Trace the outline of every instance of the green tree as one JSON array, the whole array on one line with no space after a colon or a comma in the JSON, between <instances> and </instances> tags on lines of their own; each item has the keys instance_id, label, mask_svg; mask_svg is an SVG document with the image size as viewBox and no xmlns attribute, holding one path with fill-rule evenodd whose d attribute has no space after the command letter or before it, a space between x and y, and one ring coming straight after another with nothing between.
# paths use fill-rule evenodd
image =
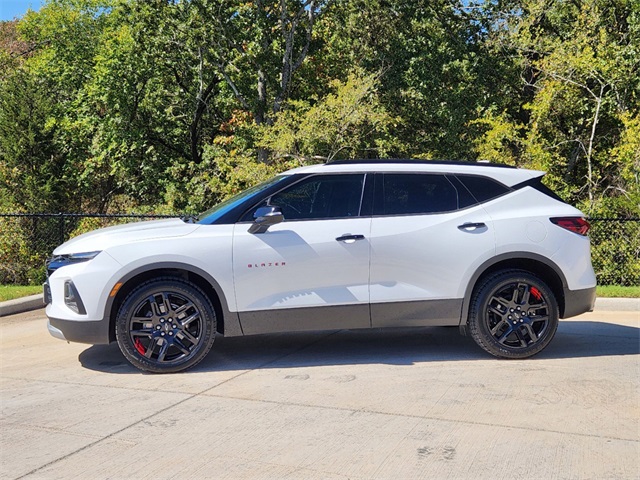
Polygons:
<instances>
[{"instance_id":1,"label":"green tree","mask_svg":"<svg viewBox=\"0 0 640 480\"><path fill-rule=\"evenodd\" d=\"M68 173L63 157L55 146L56 127L51 123L56 107L54 100L56 92L46 80L20 68L0 80L0 199L4 208L25 212L57 211L73 204L73 198L69 190Z\"/></svg>"},{"instance_id":2,"label":"green tree","mask_svg":"<svg viewBox=\"0 0 640 480\"><path fill-rule=\"evenodd\" d=\"M629 210L629 204L624 198L630 198L638 188L637 180L623 174L629 166L629 156L614 155L630 141L627 134L639 112L640 80L638 75L639 31L638 24L640 12L638 0L598 0L590 2L550 2L543 0L527 0L516 3L497 40L513 54L517 54L525 82L520 100L521 117L504 112L483 121L489 130L476 143L479 152L486 152L501 132L510 132L502 141L502 154L499 147L494 150L495 158L509 158L509 150L515 151L524 165L549 171L549 181L572 202L581 203L592 214L601 211L603 207L637 215L638 205ZM619 208L614 206L607 198L620 198Z\"/></svg>"},{"instance_id":3,"label":"green tree","mask_svg":"<svg viewBox=\"0 0 640 480\"><path fill-rule=\"evenodd\" d=\"M364 76L351 74L344 81L336 80L330 83L333 91L320 99L314 98L312 102L301 100L289 102L288 107L277 114L274 126L262 128L259 144L269 149L276 159L292 158L303 164L333 160L337 158L374 157L385 156L387 151L393 147L394 138L390 135L390 131L399 121L391 117L380 103L376 89L377 78L373 75Z\"/></svg>"},{"instance_id":4,"label":"green tree","mask_svg":"<svg viewBox=\"0 0 640 480\"><path fill-rule=\"evenodd\" d=\"M46 144L41 145L40 150L47 153L47 169L58 168L50 181L66 192L66 199L49 206L50 211L71 211L83 208L92 210L106 203L107 192L112 188L106 180L110 176L96 170L91 162L90 147L92 143L91 123L86 115L88 108L81 100L85 95L84 88L92 73L96 48L108 14L109 3L90 0L68 1L50 1L38 12L30 11L18 25L18 29L22 36L33 48L33 54L21 65L22 76L40 84L32 94L40 106L42 116L34 119L42 133L46 135ZM34 158L34 153L24 152L27 156ZM109 166L103 166L101 170L108 171ZM47 195L47 190L41 190L42 195ZM40 175L42 182L45 177Z\"/></svg>"},{"instance_id":5,"label":"green tree","mask_svg":"<svg viewBox=\"0 0 640 480\"><path fill-rule=\"evenodd\" d=\"M311 64L321 64L316 69L330 78L341 78L340 65L355 65L371 73L381 71L379 93L382 103L390 114L403 120L395 129L394 134L399 140L397 150L389 153L394 156L454 159L473 159L476 155L472 145L476 131L468 125L478 114L491 108L504 108L513 96L515 81L511 80L510 64L494 53L486 42L491 26L491 18L484 10L468 2L427 1L402 1L360 0L355 2L339 1L334 3L320 23L319 30L326 49L322 53L328 59L323 63L315 57Z\"/></svg>"},{"instance_id":6,"label":"green tree","mask_svg":"<svg viewBox=\"0 0 640 480\"><path fill-rule=\"evenodd\" d=\"M68 166L78 171L76 194L81 193L84 210L106 211L123 194L131 208L137 204L151 204L159 202L168 185L175 181L167 172L175 164L200 163L202 156L203 143L212 138L219 123L211 100L216 92L219 79L209 64L211 47L206 48L202 30L205 23L189 2L139 2L124 0L58 0L47 3L40 12L28 14L21 24L22 33L33 43L41 46L30 63L31 70L46 78L58 90L56 114L51 120L57 131L54 139Z\"/></svg>"},{"instance_id":7,"label":"green tree","mask_svg":"<svg viewBox=\"0 0 640 480\"><path fill-rule=\"evenodd\" d=\"M256 124L270 123L290 94L295 75L302 65L310 51L314 35L315 24L322 13L326 2L314 0L259 0L252 2L239 2L235 0L192 0L193 5L198 9L200 16L210 22L209 42L216 47L217 56L215 66L242 109L251 113Z\"/></svg>"}]
</instances>

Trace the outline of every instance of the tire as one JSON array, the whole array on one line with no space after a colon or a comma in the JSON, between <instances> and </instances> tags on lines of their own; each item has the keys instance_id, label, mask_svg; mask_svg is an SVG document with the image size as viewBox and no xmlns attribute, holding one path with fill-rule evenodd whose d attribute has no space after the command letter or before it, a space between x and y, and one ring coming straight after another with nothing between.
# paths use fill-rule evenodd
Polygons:
<instances>
[{"instance_id":1,"label":"tire","mask_svg":"<svg viewBox=\"0 0 640 480\"><path fill-rule=\"evenodd\" d=\"M195 366L208 354L214 342L216 329L216 317L214 309L206 295L194 284L182 279L166 277L150 280L135 288L126 298L119 309L116 321L116 339L121 351L130 363L141 370L154 373L169 373L178 372Z\"/></svg>"},{"instance_id":2,"label":"tire","mask_svg":"<svg viewBox=\"0 0 640 480\"><path fill-rule=\"evenodd\" d=\"M487 277L480 282L472 295L468 324L470 333L475 342L488 353L500 358L519 359L530 357L542 351L552 340L558 327L558 306L556 298L550 288L539 278L525 271L519 270L503 270Z\"/></svg>"}]
</instances>

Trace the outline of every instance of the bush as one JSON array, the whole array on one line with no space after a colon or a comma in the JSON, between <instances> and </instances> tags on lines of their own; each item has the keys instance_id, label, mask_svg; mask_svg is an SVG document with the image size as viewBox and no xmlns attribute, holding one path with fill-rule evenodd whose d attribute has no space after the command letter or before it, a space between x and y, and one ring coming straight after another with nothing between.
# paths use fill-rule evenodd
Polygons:
<instances>
[{"instance_id":1,"label":"bush","mask_svg":"<svg viewBox=\"0 0 640 480\"><path fill-rule=\"evenodd\" d=\"M0 218L0 284L36 285L43 282L46 278L45 263L47 254L34 245L35 235L31 233L29 229L25 227L25 223L29 223L27 218L11 217L9 218Z\"/></svg>"}]
</instances>

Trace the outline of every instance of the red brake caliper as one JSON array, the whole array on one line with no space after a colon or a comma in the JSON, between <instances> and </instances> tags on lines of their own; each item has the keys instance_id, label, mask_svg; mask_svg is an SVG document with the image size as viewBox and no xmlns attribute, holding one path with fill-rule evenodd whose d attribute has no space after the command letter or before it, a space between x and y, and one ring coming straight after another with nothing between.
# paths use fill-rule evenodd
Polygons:
<instances>
[{"instance_id":1,"label":"red brake caliper","mask_svg":"<svg viewBox=\"0 0 640 480\"><path fill-rule=\"evenodd\" d=\"M144 346L142 344L139 338L136 338L134 342L135 347L138 352L142 355L144 356L146 352L146 350Z\"/></svg>"},{"instance_id":2,"label":"red brake caliper","mask_svg":"<svg viewBox=\"0 0 640 480\"><path fill-rule=\"evenodd\" d=\"M539 290L535 287L531 287L530 292L537 301L541 300L542 296Z\"/></svg>"}]
</instances>

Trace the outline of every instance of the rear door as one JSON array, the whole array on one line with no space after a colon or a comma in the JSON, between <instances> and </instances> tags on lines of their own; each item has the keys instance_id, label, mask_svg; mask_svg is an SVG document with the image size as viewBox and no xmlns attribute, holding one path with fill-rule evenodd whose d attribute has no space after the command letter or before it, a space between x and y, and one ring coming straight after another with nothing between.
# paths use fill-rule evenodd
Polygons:
<instances>
[{"instance_id":1,"label":"rear door","mask_svg":"<svg viewBox=\"0 0 640 480\"><path fill-rule=\"evenodd\" d=\"M463 185L454 177L442 174L398 173L376 174L374 213L370 233L371 253L370 293L371 299L371 319L373 327L435 325L457 325L460 319L462 301L468 281L479 265L495 254L495 242L492 221L483 208Z\"/></svg>"},{"instance_id":2,"label":"rear door","mask_svg":"<svg viewBox=\"0 0 640 480\"><path fill-rule=\"evenodd\" d=\"M248 233L249 223L237 223L234 228L233 259L236 299L244 334L265 332L369 327L369 238L371 218L360 215L365 179L365 174L312 175L265 200L264 205L279 206L283 213L285 221L272 226L264 233L254 234Z\"/></svg>"}]
</instances>

